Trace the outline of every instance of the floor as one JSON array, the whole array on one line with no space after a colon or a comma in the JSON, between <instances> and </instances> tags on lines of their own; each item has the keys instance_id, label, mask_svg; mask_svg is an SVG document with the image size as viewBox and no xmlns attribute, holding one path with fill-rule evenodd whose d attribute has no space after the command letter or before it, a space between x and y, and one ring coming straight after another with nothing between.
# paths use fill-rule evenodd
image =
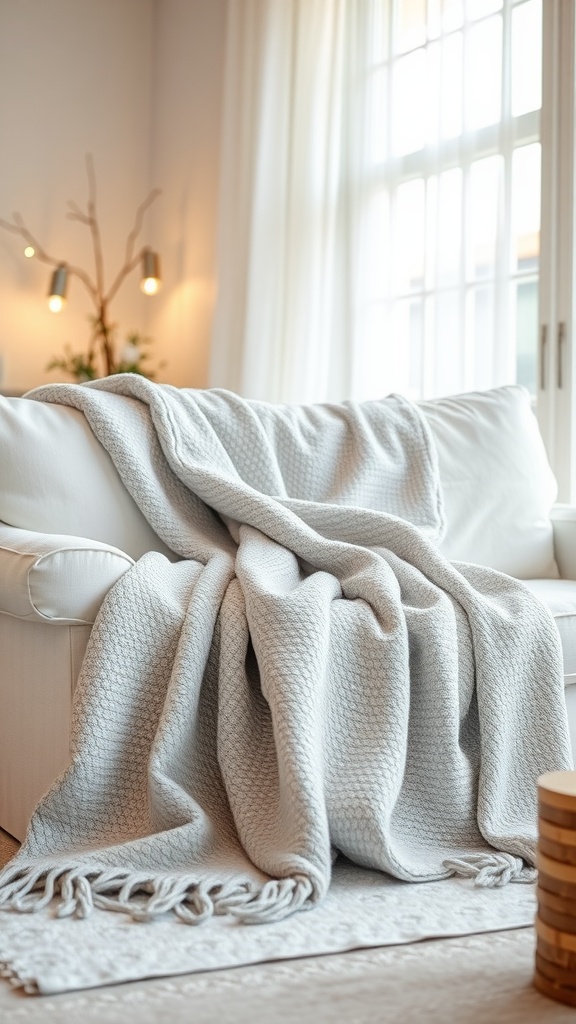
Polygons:
<instances>
[{"instance_id":1,"label":"floor","mask_svg":"<svg viewBox=\"0 0 576 1024\"><path fill-rule=\"evenodd\" d=\"M402 947L390 947L192 975L149 980L55 996L25 996L0 980L0 1024L55 1021L59 1024L148 1024L215 1024L356 1024L422 1024L557 1024L576 1020L574 1010L543 998L531 985L534 950L533 929L525 929L424 942ZM15 841L0 831L0 865L16 850Z\"/></svg>"}]
</instances>

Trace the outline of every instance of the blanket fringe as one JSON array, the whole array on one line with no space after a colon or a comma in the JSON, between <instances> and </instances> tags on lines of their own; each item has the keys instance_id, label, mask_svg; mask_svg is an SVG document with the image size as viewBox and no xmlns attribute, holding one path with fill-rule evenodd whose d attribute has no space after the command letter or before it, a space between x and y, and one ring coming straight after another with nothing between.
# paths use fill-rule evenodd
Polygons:
<instances>
[{"instance_id":1,"label":"blanket fringe","mask_svg":"<svg viewBox=\"0 0 576 1024\"><path fill-rule=\"evenodd\" d=\"M39 992L38 984L34 978L22 976L17 967L12 961L0 959L0 977L8 982L13 989L22 989L25 993L37 995Z\"/></svg>"},{"instance_id":2,"label":"blanket fringe","mask_svg":"<svg viewBox=\"0 0 576 1024\"><path fill-rule=\"evenodd\" d=\"M310 879L303 875L268 881L258 888L245 882L232 881L221 883L194 880L189 876L153 876L143 873L75 866L29 866L14 864L0 872L0 909L34 914L47 907L54 899L58 900L56 916L86 918L96 908L128 914L134 921L149 921L171 911L185 924L197 925L211 916L229 914L244 923L258 924L279 921L298 910L311 908L314 888Z\"/></svg>"},{"instance_id":3,"label":"blanket fringe","mask_svg":"<svg viewBox=\"0 0 576 1024\"><path fill-rule=\"evenodd\" d=\"M536 869L527 865L521 857L502 852L487 852L467 855L459 858L447 859L443 862L444 867L449 870L455 875L466 878L473 879L475 886L487 888L502 887L511 882L532 883L536 880L537 874Z\"/></svg>"},{"instance_id":4,"label":"blanket fringe","mask_svg":"<svg viewBox=\"0 0 576 1024\"><path fill-rule=\"evenodd\" d=\"M311 908L315 901L313 883L307 875L296 875L282 879L273 879L259 886L236 880L216 883L181 875L156 875L86 866L29 865L13 863L0 872L0 909L29 913L39 913L55 900L57 917L87 918L94 908L124 913L136 921L150 921L172 911L184 924L197 925L213 916L232 915L241 923L259 924L279 921L299 910ZM443 865L452 874L473 880L477 887L501 887L511 882L531 883L538 873L521 858L507 853L485 852L444 860Z\"/></svg>"}]
</instances>

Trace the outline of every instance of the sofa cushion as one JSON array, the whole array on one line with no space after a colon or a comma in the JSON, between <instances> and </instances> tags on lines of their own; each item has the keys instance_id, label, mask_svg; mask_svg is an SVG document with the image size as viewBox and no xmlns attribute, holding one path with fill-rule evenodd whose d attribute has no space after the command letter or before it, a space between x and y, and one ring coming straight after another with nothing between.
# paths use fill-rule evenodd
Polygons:
<instances>
[{"instance_id":1,"label":"sofa cushion","mask_svg":"<svg viewBox=\"0 0 576 1024\"><path fill-rule=\"evenodd\" d=\"M103 599L110 589L134 562L130 557L120 550L95 541L77 537L39 534L19 529L0 523L0 612L17 618L62 624L93 624Z\"/></svg>"},{"instance_id":2,"label":"sofa cushion","mask_svg":"<svg viewBox=\"0 0 576 1024\"><path fill-rule=\"evenodd\" d=\"M560 579L535 579L524 581L530 590L544 603L549 607L558 628L563 648L565 685L576 684L576 581Z\"/></svg>"},{"instance_id":3,"label":"sofa cushion","mask_svg":"<svg viewBox=\"0 0 576 1024\"><path fill-rule=\"evenodd\" d=\"M97 540L126 552L135 560L150 549L160 551L172 559L176 558L157 536L125 488L109 455L94 435L82 413L69 407L19 398L0 398L0 520L16 527L41 533L67 534Z\"/></svg>"},{"instance_id":4,"label":"sofa cushion","mask_svg":"<svg viewBox=\"0 0 576 1024\"><path fill-rule=\"evenodd\" d=\"M556 482L548 461L527 390L518 386L506 386L483 392L477 392L420 403L436 441L447 524L447 530L440 547L448 558L492 567L521 579L558 576L553 550L553 532L549 514L557 493Z\"/></svg>"}]
</instances>

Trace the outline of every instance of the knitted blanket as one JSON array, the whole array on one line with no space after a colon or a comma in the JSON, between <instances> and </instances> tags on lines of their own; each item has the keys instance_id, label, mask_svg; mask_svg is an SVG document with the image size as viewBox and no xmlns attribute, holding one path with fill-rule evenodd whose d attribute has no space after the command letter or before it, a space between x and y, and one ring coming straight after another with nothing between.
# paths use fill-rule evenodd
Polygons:
<instances>
[{"instance_id":1,"label":"knitted blanket","mask_svg":"<svg viewBox=\"0 0 576 1024\"><path fill-rule=\"evenodd\" d=\"M56 897L60 915L89 913L92 906L125 911L142 920L173 910L184 922L196 923L217 912L256 922L275 920L323 900L337 854L413 883L463 873L485 886L532 879L536 832L536 776L545 771L571 767L558 634L550 615L520 582L481 566L449 563L438 550L442 511L435 449L418 407L396 396L377 402L310 407L276 407L244 401L228 392L179 390L127 375L84 386L60 385L39 389L32 397L82 409L131 494L159 536L182 558L174 562L150 552L123 576L104 601L91 635L75 699L71 764L38 806L19 856L0 874L0 904L20 911L40 910Z\"/></svg>"}]
</instances>

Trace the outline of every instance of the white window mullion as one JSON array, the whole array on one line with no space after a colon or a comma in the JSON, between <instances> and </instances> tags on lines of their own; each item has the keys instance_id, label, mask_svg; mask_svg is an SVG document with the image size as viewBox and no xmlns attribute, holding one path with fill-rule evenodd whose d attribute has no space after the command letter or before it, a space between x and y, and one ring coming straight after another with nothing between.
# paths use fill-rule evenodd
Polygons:
<instances>
[{"instance_id":1,"label":"white window mullion","mask_svg":"<svg viewBox=\"0 0 576 1024\"><path fill-rule=\"evenodd\" d=\"M471 165L474 152L468 143L471 134L466 131L466 114L465 71L468 59L469 35L468 26L465 19L463 30L463 52L461 94L462 98L462 117L463 135L460 140L454 140L455 144L460 142L459 161L462 167L463 178L462 197L462 258L460 288L460 312L463 329L463 348L461 360L462 391L474 388L474 361L475 349L474 308L475 289L471 282L474 277L474 261L470 243L471 235L472 211Z\"/></svg>"},{"instance_id":2,"label":"white window mullion","mask_svg":"<svg viewBox=\"0 0 576 1024\"><path fill-rule=\"evenodd\" d=\"M474 289L471 284L473 260L470 249L471 193L471 179L470 162L462 165L462 258L460 272L460 285L459 294L460 316L462 326L463 348L461 356L461 368L462 390L468 390L474 386L473 379L473 351L475 334L473 312Z\"/></svg>"},{"instance_id":3,"label":"white window mullion","mask_svg":"<svg viewBox=\"0 0 576 1024\"><path fill-rule=\"evenodd\" d=\"M511 260L512 158L511 124L512 120L511 107L511 7L505 4L503 8L502 88L501 135L502 172L496 265L494 289L494 345L493 368L495 382L506 382L515 378L515 346L510 339L515 319L511 314L511 295L510 278Z\"/></svg>"}]
</instances>

